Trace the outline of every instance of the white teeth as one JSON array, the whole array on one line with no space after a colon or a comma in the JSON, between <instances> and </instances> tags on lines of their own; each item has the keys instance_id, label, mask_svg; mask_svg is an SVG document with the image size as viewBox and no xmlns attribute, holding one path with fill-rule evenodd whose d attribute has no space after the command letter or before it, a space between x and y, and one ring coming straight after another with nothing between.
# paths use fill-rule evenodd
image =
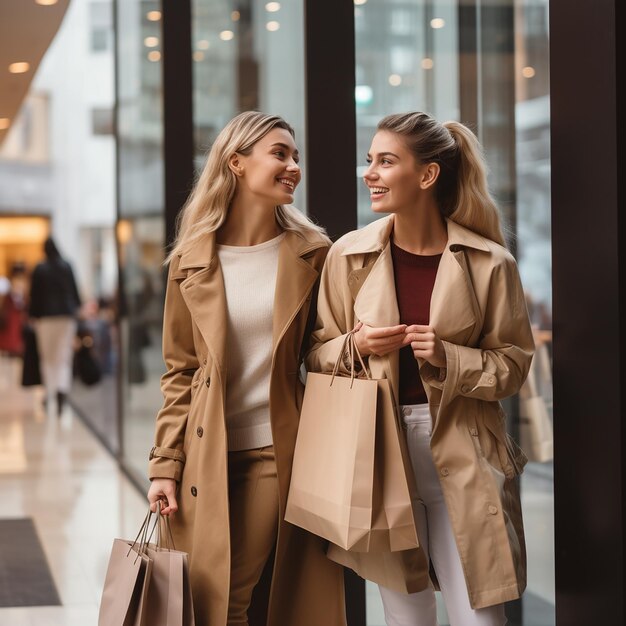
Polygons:
<instances>
[{"instance_id":1,"label":"white teeth","mask_svg":"<svg viewBox=\"0 0 626 626\"><path fill-rule=\"evenodd\" d=\"M370 190L370 194L372 195L376 194L385 193L390 190L388 188L378 187L371 187Z\"/></svg>"},{"instance_id":2,"label":"white teeth","mask_svg":"<svg viewBox=\"0 0 626 626\"><path fill-rule=\"evenodd\" d=\"M287 185L288 186L292 189L296 188L295 187L295 183L292 181L288 179L278 179L279 181L280 182Z\"/></svg>"}]
</instances>

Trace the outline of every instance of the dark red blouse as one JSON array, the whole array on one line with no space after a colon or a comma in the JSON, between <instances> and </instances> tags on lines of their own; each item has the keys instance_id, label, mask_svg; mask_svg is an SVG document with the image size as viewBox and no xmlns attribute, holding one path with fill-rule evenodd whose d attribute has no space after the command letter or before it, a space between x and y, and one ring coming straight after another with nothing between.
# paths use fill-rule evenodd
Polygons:
<instances>
[{"instance_id":1,"label":"dark red blouse","mask_svg":"<svg viewBox=\"0 0 626 626\"><path fill-rule=\"evenodd\" d=\"M394 271L395 285L400 316L400 323L410 325L416 324L425 325L429 323L430 302L441 254L429 256L415 255L400 248L391 241L391 249ZM399 401L401 405L421 404L427 402L427 397L419 375L418 365L410 345L400 349L399 360Z\"/></svg>"}]
</instances>

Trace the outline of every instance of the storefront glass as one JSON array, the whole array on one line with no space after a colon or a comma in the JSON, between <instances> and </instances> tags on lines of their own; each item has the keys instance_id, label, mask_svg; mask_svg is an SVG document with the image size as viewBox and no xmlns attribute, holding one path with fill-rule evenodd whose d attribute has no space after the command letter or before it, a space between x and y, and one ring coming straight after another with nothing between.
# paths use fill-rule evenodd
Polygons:
<instances>
[{"instance_id":1,"label":"storefront glass","mask_svg":"<svg viewBox=\"0 0 626 626\"><path fill-rule=\"evenodd\" d=\"M163 172L163 142L161 14L159 1L133 0L117 3L118 69L118 119L119 197L117 233L120 268L120 329L122 350L121 369L121 403L123 456L126 466L142 480L146 478L148 455L153 439L155 416L161 405L160 378L164 368L161 354L162 320L165 281L163 264L165 234Z\"/></svg>"},{"instance_id":2,"label":"storefront glass","mask_svg":"<svg viewBox=\"0 0 626 626\"><path fill-rule=\"evenodd\" d=\"M219 132L230 119L241 111L256 110L283 116L295 129L297 142L301 156L305 157L303 2L299 0L284 2L267 2L263 0L245 0L241 3L230 0L192 0L193 24L192 38L194 116L196 163L198 168L202 167L206 153ZM306 176L295 193L295 205L304 210ZM301 158L301 167L306 170L305 158Z\"/></svg>"},{"instance_id":3,"label":"storefront glass","mask_svg":"<svg viewBox=\"0 0 626 626\"><path fill-rule=\"evenodd\" d=\"M361 178L366 166L365 159L378 120L390 113L417 110L427 111L440 120L455 119L469 124L483 144L490 167L490 186L503 214L510 249L516 254L527 295L531 318L536 331L537 355L528 381L517 400L508 402L509 430L520 442L531 459L521 479L521 487L528 554L528 588L521 603L512 603L507 609L510 624L554 624L553 474L552 469L550 195L548 0L508 0L501 2L434 0L398 0L384 4L363 0L355 0L358 222L362 226L377 218L370 210L369 194ZM367 584L367 623L371 626L384 625L381 601L375 585ZM440 624L448 624L442 601L438 598Z\"/></svg>"}]
</instances>

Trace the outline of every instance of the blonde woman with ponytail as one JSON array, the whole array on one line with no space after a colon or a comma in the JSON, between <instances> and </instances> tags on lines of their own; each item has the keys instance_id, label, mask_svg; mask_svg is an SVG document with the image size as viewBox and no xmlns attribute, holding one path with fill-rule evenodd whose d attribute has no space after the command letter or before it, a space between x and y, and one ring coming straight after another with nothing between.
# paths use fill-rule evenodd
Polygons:
<instances>
[{"instance_id":1,"label":"blonde woman with ponytail","mask_svg":"<svg viewBox=\"0 0 626 626\"><path fill-rule=\"evenodd\" d=\"M415 481L414 516L419 548L401 552L355 554L330 546L328 557L379 584L388 626L437 626L434 588L441 589L451 626L501 626L506 623L503 603L520 597L526 585L525 547L517 479L527 458L507 434L501 400L516 393L526 377L535 347L516 264L506 247L496 204L488 192L486 167L478 140L468 128L457 122L440 123L423 112L387 116L379 124L367 157L369 165L364 175L374 213L387 215L362 229L346 235L332 246L322 275L318 306L318 318L306 364L311 371L330 371L347 333L352 332L373 378L388 378L392 382Z\"/></svg>"},{"instance_id":2,"label":"blonde woman with ponytail","mask_svg":"<svg viewBox=\"0 0 626 626\"><path fill-rule=\"evenodd\" d=\"M162 378L163 406L157 416L154 445L150 454L148 498L152 509L170 516L176 547L189 552L195 623L199 626L345 626L342 568L326 558L322 540L283 521L303 388L298 372L314 319L317 283L330 243L323 230L290 205L301 176L293 129L280 117L247 111L234 118L219 134L210 151L205 166L182 212L177 238L170 255L163 333L163 351L167 369Z\"/></svg>"}]
</instances>

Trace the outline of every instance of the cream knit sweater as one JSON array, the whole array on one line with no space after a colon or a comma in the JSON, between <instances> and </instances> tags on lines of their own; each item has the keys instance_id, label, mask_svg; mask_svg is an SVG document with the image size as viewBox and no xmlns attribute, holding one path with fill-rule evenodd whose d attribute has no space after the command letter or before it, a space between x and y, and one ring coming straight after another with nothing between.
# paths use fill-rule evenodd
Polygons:
<instances>
[{"instance_id":1,"label":"cream knit sweater","mask_svg":"<svg viewBox=\"0 0 626 626\"><path fill-rule=\"evenodd\" d=\"M273 445L269 411L269 388L272 352L273 309L278 263L279 244L284 237L284 233L273 239L255 246L237 246L217 245L217 251L224 279L228 318L226 398L226 421L228 432L228 446L230 451L243 450Z\"/></svg>"}]
</instances>

